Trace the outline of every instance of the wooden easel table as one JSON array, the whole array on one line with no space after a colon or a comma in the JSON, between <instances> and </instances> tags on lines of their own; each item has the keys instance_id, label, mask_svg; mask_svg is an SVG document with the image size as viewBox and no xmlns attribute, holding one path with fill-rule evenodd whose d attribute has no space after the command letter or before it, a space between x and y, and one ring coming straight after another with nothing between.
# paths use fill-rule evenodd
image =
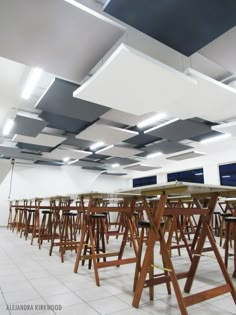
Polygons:
<instances>
[{"instance_id":1,"label":"wooden easel table","mask_svg":"<svg viewBox=\"0 0 236 315\"><path fill-rule=\"evenodd\" d=\"M136 263L137 251L138 251L132 219L133 213L136 208L137 197L132 195L125 194L97 193L90 193L86 194L82 194L79 196L81 208L84 212L85 221L82 228L80 243L78 247L74 270L75 274L78 270L80 262L86 259L92 259L95 276L96 284L98 287L100 284L99 274L98 272L99 268L103 268L113 266L119 266L125 264ZM119 252L96 253L94 236L92 232L92 225L89 216L94 213L98 214L103 212L112 213L110 212L125 213L126 217L127 217L125 229ZM127 258L123 257L125 247L128 237L129 232L134 251L134 256ZM84 246L88 246L85 241L85 235L89 233L91 253L90 255L83 255ZM102 200L106 200L108 202L103 206ZM109 256L109 258L113 257L113 260L106 260ZM104 259L103 261L99 261L99 259Z\"/></svg>"},{"instance_id":2,"label":"wooden easel table","mask_svg":"<svg viewBox=\"0 0 236 315\"><path fill-rule=\"evenodd\" d=\"M210 225L212 216L217 202L218 196L226 196L224 197L236 196L236 189L232 187L198 184L179 182L175 182L164 185L147 186L139 189L133 189L125 192L132 194L136 194L143 197L144 210L150 222L150 229L149 236L142 266L136 286L133 301L133 306L138 308L142 293L143 288L152 286L156 284L166 283L171 281L173 286L180 310L182 315L188 315L187 307L217 296L230 292L235 304L236 302L236 291L222 259L214 239ZM199 221L193 241L191 249L192 255L192 259L189 271L180 273L176 273L171 259L169 251L160 226L164 214L175 215L173 216L186 214L199 215ZM212 289L206 290L183 298L179 285L178 279L187 278L184 289L186 293L190 292L198 266L200 261L200 257L204 255L204 245L207 237L208 237L212 250L220 267L226 283ZM168 271L168 275L165 274L161 277L155 278L150 280L146 280L147 273L151 265L151 259L154 248L156 242L159 242L164 264L164 269ZM167 207L167 198L170 196L178 196L181 200L181 195L188 195L192 197L196 206L189 208L176 208L172 209ZM146 196L159 196L159 200L154 216L146 201ZM209 198L208 206L203 208L199 200L203 198ZM209 251L208 247L205 251Z\"/></svg>"}]
</instances>

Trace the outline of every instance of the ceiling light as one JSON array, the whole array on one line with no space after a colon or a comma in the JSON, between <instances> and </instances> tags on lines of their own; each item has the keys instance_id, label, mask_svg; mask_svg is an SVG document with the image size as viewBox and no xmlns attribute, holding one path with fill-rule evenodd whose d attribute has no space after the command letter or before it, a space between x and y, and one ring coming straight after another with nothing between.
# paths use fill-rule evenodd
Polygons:
<instances>
[{"instance_id":1,"label":"ceiling light","mask_svg":"<svg viewBox=\"0 0 236 315\"><path fill-rule=\"evenodd\" d=\"M3 135L5 136L9 134L14 125L14 120L12 119L8 119L6 123L3 128Z\"/></svg>"},{"instance_id":2,"label":"ceiling light","mask_svg":"<svg viewBox=\"0 0 236 315\"><path fill-rule=\"evenodd\" d=\"M94 150L104 145L104 142L98 142L90 146L90 150Z\"/></svg>"},{"instance_id":3,"label":"ceiling light","mask_svg":"<svg viewBox=\"0 0 236 315\"><path fill-rule=\"evenodd\" d=\"M40 78L42 74L43 70L39 68L35 68L31 70L29 75L28 77L22 93L21 96L24 99L29 99Z\"/></svg>"},{"instance_id":4,"label":"ceiling light","mask_svg":"<svg viewBox=\"0 0 236 315\"><path fill-rule=\"evenodd\" d=\"M70 157L66 157L63 159L63 163L64 161L65 163L69 161L70 159Z\"/></svg>"},{"instance_id":5,"label":"ceiling light","mask_svg":"<svg viewBox=\"0 0 236 315\"><path fill-rule=\"evenodd\" d=\"M78 159L74 160L68 163L68 165L74 164L74 163L78 162Z\"/></svg>"},{"instance_id":6,"label":"ceiling light","mask_svg":"<svg viewBox=\"0 0 236 315\"><path fill-rule=\"evenodd\" d=\"M161 152L155 152L157 153L153 153L146 156L146 158L150 159L151 158L155 157L160 156L164 153Z\"/></svg>"},{"instance_id":7,"label":"ceiling light","mask_svg":"<svg viewBox=\"0 0 236 315\"><path fill-rule=\"evenodd\" d=\"M111 168L116 168L120 166L120 164L119 163L116 163L111 165L113 167Z\"/></svg>"},{"instance_id":8,"label":"ceiling light","mask_svg":"<svg viewBox=\"0 0 236 315\"><path fill-rule=\"evenodd\" d=\"M230 178L232 176L228 175L223 175L222 178Z\"/></svg>"},{"instance_id":9,"label":"ceiling light","mask_svg":"<svg viewBox=\"0 0 236 315\"><path fill-rule=\"evenodd\" d=\"M115 146L113 145L109 145L111 146L108 146L95 152L97 154L109 149Z\"/></svg>"},{"instance_id":10,"label":"ceiling light","mask_svg":"<svg viewBox=\"0 0 236 315\"><path fill-rule=\"evenodd\" d=\"M213 142L218 141L231 137L231 134L224 134L217 136L208 138L201 141L200 142L201 144L205 144Z\"/></svg>"},{"instance_id":11,"label":"ceiling light","mask_svg":"<svg viewBox=\"0 0 236 315\"><path fill-rule=\"evenodd\" d=\"M165 126L174 122L178 121L180 119L176 118L171 120L156 126L144 131L144 134L148 133L152 131Z\"/></svg>"},{"instance_id":12,"label":"ceiling light","mask_svg":"<svg viewBox=\"0 0 236 315\"><path fill-rule=\"evenodd\" d=\"M196 176L200 176L204 174L201 172L199 173L195 173L194 175Z\"/></svg>"},{"instance_id":13,"label":"ceiling light","mask_svg":"<svg viewBox=\"0 0 236 315\"><path fill-rule=\"evenodd\" d=\"M161 113L159 114L158 114L152 117L141 122L136 126L139 128L143 128L156 122L157 121L162 119L166 117L166 114L165 113Z\"/></svg>"}]
</instances>

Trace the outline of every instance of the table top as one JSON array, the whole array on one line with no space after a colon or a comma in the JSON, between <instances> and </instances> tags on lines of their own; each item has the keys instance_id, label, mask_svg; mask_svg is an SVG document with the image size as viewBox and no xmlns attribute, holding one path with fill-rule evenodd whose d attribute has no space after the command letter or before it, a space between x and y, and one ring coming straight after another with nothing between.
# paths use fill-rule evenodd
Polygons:
<instances>
[{"instance_id":1,"label":"table top","mask_svg":"<svg viewBox=\"0 0 236 315\"><path fill-rule=\"evenodd\" d=\"M176 182L170 182L165 184L161 184L139 187L141 188L134 188L129 190L121 191L121 192L133 195L141 195L146 196L159 195L166 192L169 196L181 197L182 196L193 196L198 195L198 196L202 195L203 197L208 195L212 193L218 193L219 196L236 196L236 187L216 185L192 183L175 181Z\"/></svg>"},{"instance_id":2,"label":"table top","mask_svg":"<svg viewBox=\"0 0 236 315\"><path fill-rule=\"evenodd\" d=\"M212 193L218 193L219 196L224 197L236 197L236 187L206 184L202 184L183 182L176 181L164 184L160 184L147 186L143 186L138 188L133 188L126 190L121 190L114 192L93 192L93 191L76 194L75 193L62 196L48 196L42 197L28 198L28 200L33 200L37 199L48 200L52 199L59 200L73 199L75 201L82 197L88 199L91 197L95 199L95 198L108 199L120 199L136 197L141 196L156 196L166 192L170 196L178 198L179 197L185 197L183 198L198 196L202 195L203 197L208 195ZM24 199L16 199L19 201L27 200L26 198ZM15 202L16 200L10 200Z\"/></svg>"}]
</instances>

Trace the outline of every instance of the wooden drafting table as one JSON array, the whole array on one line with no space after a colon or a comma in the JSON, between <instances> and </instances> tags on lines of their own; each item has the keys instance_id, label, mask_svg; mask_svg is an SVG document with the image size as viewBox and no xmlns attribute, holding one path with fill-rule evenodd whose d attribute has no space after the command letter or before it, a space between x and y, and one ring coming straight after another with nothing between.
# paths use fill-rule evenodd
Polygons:
<instances>
[{"instance_id":1,"label":"wooden drafting table","mask_svg":"<svg viewBox=\"0 0 236 315\"><path fill-rule=\"evenodd\" d=\"M172 282L180 310L182 315L188 315L187 307L217 296L230 292L235 303L236 303L236 291L228 274L212 234L210 225L212 216L219 196L230 197L236 196L236 188L230 187L201 184L196 184L180 182L175 182L162 185L158 185L146 186L139 189L132 189L125 192L143 197L144 209L150 222L150 231L144 258L134 294L133 303L133 307L138 307L144 287L150 287L156 284ZM193 240L192 249L193 256L189 271L185 273L176 274L160 225L164 214L168 214L179 215L189 213L200 216L198 226ZM190 292L199 263L204 251L204 244L207 236L209 240L217 261L220 267L226 283L218 287L184 297L183 297L179 286L178 279L186 278L184 291L188 293ZM151 266L151 259L156 241L160 243L160 249L164 264L164 269L168 271L168 275L164 274L161 278L146 280L148 270ZM181 196L191 196L195 201L195 208L181 208L167 209L167 198L171 196L181 198ZM150 209L146 200L148 196L155 196L159 196L159 201L154 215L152 215ZM203 198L209 198L208 206L204 209L199 201Z\"/></svg>"}]
</instances>

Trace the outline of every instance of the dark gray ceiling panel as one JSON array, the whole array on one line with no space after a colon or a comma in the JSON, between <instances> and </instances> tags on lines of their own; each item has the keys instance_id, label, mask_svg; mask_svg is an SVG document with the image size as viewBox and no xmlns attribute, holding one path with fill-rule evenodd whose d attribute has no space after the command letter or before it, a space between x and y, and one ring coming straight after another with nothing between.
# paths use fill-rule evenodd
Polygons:
<instances>
[{"instance_id":1,"label":"dark gray ceiling panel","mask_svg":"<svg viewBox=\"0 0 236 315\"><path fill-rule=\"evenodd\" d=\"M89 170L103 171L107 170L105 168L95 167L82 167L82 169Z\"/></svg>"},{"instance_id":2,"label":"dark gray ceiling panel","mask_svg":"<svg viewBox=\"0 0 236 315\"><path fill-rule=\"evenodd\" d=\"M93 143L94 145L94 142L86 140L75 138L73 134L73 136L68 134L65 135L68 136L68 139L63 142L63 145L67 145L77 147L78 149L85 150L89 148Z\"/></svg>"},{"instance_id":3,"label":"dark gray ceiling panel","mask_svg":"<svg viewBox=\"0 0 236 315\"><path fill-rule=\"evenodd\" d=\"M160 140L161 138L156 137L149 134L140 134L136 136L135 136L124 141L125 142L134 145L138 147L140 147L153 142Z\"/></svg>"},{"instance_id":4,"label":"dark gray ceiling panel","mask_svg":"<svg viewBox=\"0 0 236 315\"><path fill-rule=\"evenodd\" d=\"M189 120L179 120L172 123L152 131L147 134L158 137L173 141L179 141L201 135L210 131L210 127L205 124L201 123L199 123Z\"/></svg>"},{"instance_id":5,"label":"dark gray ceiling panel","mask_svg":"<svg viewBox=\"0 0 236 315\"><path fill-rule=\"evenodd\" d=\"M21 149L36 151L43 152L51 152L53 148L52 147L42 146L30 144L24 143L20 143L20 142L16 144L17 147Z\"/></svg>"},{"instance_id":6,"label":"dark gray ceiling panel","mask_svg":"<svg viewBox=\"0 0 236 315\"><path fill-rule=\"evenodd\" d=\"M191 140L199 142L208 138L216 136L222 135L222 133L215 131L211 131L209 132L199 136L193 137L192 136Z\"/></svg>"},{"instance_id":7,"label":"dark gray ceiling panel","mask_svg":"<svg viewBox=\"0 0 236 315\"><path fill-rule=\"evenodd\" d=\"M16 134L33 137L36 137L42 130L44 128L47 126L47 122L42 119L38 119L17 114L14 120L14 126L11 132L11 134Z\"/></svg>"},{"instance_id":8,"label":"dark gray ceiling panel","mask_svg":"<svg viewBox=\"0 0 236 315\"><path fill-rule=\"evenodd\" d=\"M94 161L99 160L103 160L107 158L108 157L110 156L98 154L93 153L95 154L92 154L86 157L86 160L96 160Z\"/></svg>"},{"instance_id":9,"label":"dark gray ceiling panel","mask_svg":"<svg viewBox=\"0 0 236 315\"><path fill-rule=\"evenodd\" d=\"M64 165L64 163L60 161L51 161L41 160L37 160L36 162L35 160L35 164L45 165L54 166L60 166Z\"/></svg>"},{"instance_id":10,"label":"dark gray ceiling panel","mask_svg":"<svg viewBox=\"0 0 236 315\"><path fill-rule=\"evenodd\" d=\"M79 161L73 164L74 165L80 166L83 167L90 167L88 168L95 167L102 168L106 168L105 165L105 164L97 162L87 161L83 160L79 160Z\"/></svg>"},{"instance_id":11,"label":"dark gray ceiling panel","mask_svg":"<svg viewBox=\"0 0 236 315\"><path fill-rule=\"evenodd\" d=\"M236 0L193 0L189 1L183 0L148 0L148 5L146 0L109 0L105 8L105 12L130 25L144 33L187 56L191 55L224 33L235 25L236 17Z\"/></svg>"},{"instance_id":12,"label":"dark gray ceiling panel","mask_svg":"<svg viewBox=\"0 0 236 315\"><path fill-rule=\"evenodd\" d=\"M148 154L149 154L161 151L164 154L169 154L193 148L190 146L184 145L179 143L168 141L160 141L162 142L158 143L148 146L142 148L143 151L146 151L143 153L141 153L136 156L144 157Z\"/></svg>"},{"instance_id":13,"label":"dark gray ceiling panel","mask_svg":"<svg viewBox=\"0 0 236 315\"><path fill-rule=\"evenodd\" d=\"M56 113L52 113L45 111L43 111L40 115L41 118L48 122L48 127L62 130L73 133L78 133L90 125L90 123L85 121L64 116L55 114Z\"/></svg>"},{"instance_id":14,"label":"dark gray ceiling panel","mask_svg":"<svg viewBox=\"0 0 236 315\"><path fill-rule=\"evenodd\" d=\"M114 158L104 160L103 163L110 164L108 165L114 164L127 165L132 164L138 162L135 160L127 158L123 158L113 157Z\"/></svg>"},{"instance_id":15,"label":"dark gray ceiling panel","mask_svg":"<svg viewBox=\"0 0 236 315\"><path fill-rule=\"evenodd\" d=\"M103 114L109 110L110 108L82 100L73 97L73 93L79 86L79 85L66 81L56 78L44 96L39 102L36 107L41 110L72 118L81 120L89 122L93 122Z\"/></svg>"},{"instance_id":16,"label":"dark gray ceiling panel","mask_svg":"<svg viewBox=\"0 0 236 315\"><path fill-rule=\"evenodd\" d=\"M39 155L35 154L28 154L20 152L21 151L17 148L13 148L9 147L0 146L0 155L2 154L4 158L9 158L22 159L34 161L38 159L39 157Z\"/></svg>"},{"instance_id":17,"label":"dark gray ceiling panel","mask_svg":"<svg viewBox=\"0 0 236 315\"><path fill-rule=\"evenodd\" d=\"M116 176L123 176L128 174L126 173L112 173L104 172L103 175Z\"/></svg>"}]
</instances>

